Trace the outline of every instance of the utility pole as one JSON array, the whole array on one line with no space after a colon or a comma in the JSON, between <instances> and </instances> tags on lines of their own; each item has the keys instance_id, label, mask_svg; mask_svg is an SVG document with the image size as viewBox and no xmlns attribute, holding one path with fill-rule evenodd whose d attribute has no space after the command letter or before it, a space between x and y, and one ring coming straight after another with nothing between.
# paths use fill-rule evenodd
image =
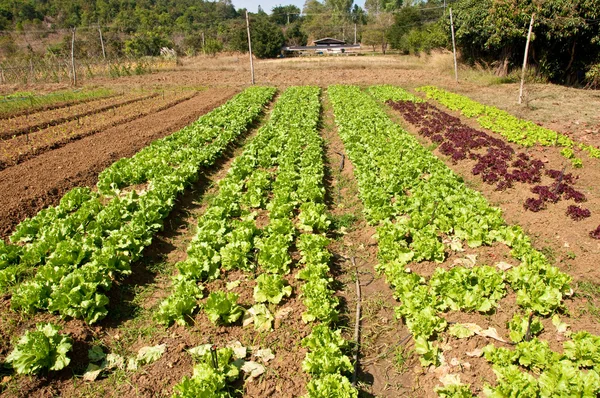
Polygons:
<instances>
[{"instance_id":1,"label":"utility pole","mask_svg":"<svg viewBox=\"0 0 600 398\"><path fill-rule=\"evenodd\" d=\"M456 49L455 40L455 36L453 22L452 8L449 9L449 10L451 26L452 39L453 49L454 65L456 82L458 83L458 79L457 60Z\"/></svg>"},{"instance_id":2,"label":"utility pole","mask_svg":"<svg viewBox=\"0 0 600 398\"><path fill-rule=\"evenodd\" d=\"M358 24L354 23L354 45L358 44L357 43L357 25Z\"/></svg>"},{"instance_id":3,"label":"utility pole","mask_svg":"<svg viewBox=\"0 0 600 398\"><path fill-rule=\"evenodd\" d=\"M76 28L72 28L71 57L71 65L72 69L73 85L76 86L77 84L77 80L75 62L74 52L75 40L75 36Z\"/></svg>"},{"instance_id":4,"label":"utility pole","mask_svg":"<svg viewBox=\"0 0 600 398\"><path fill-rule=\"evenodd\" d=\"M287 13L287 25L291 24L290 23L290 13Z\"/></svg>"},{"instance_id":5,"label":"utility pole","mask_svg":"<svg viewBox=\"0 0 600 398\"><path fill-rule=\"evenodd\" d=\"M530 41L531 37L533 24L534 20L534 14L535 16L534 12L531 17L530 24L527 37L524 59L523 63L521 80L520 87L519 98L518 103L520 104L522 103L524 87L524 83L526 71Z\"/></svg>"},{"instance_id":6,"label":"utility pole","mask_svg":"<svg viewBox=\"0 0 600 398\"><path fill-rule=\"evenodd\" d=\"M98 27L99 34L100 38L101 45L102 47L103 59L106 60L106 55L102 32L100 27Z\"/></svg>"},{"instance_id":7,"label":"utility pole","mask_svg":"<svg viewBox=\"0 0 600 398\"><path fill-rule=\"evenodd\" d=\"M246 9L246 17L247 33L248 37L249 55L250 59L251 77L251 84L253 85L255 84L254 71L253 60L252 53L251 38L249 21L248 12Z\"/></svg>"},{"instance_id":8,"label":"utility pole","mask_svg":"<svg viewBox=\"0 0 600 398\"><path fill-rule=\"evenodd\" d=\"M206 54L205 45L205 36L203 30L201 33L202 46L202 50L204 54Z\"/></svg>"}]
</instances>

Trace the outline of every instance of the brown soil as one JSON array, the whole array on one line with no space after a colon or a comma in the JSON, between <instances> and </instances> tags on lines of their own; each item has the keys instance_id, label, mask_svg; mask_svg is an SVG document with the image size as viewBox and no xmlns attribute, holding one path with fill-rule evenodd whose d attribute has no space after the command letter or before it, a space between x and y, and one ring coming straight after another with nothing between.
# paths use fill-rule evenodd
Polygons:
<instances>
[{"instance_id":1,"label":"brown soil","mask_svg":"<svg viewBox=\"0 0 600 398\"><path fill-rule=\"evenodd\" d=\"M69 143L108 129L169 108L192 97L195 93L186 92L164 97L153 94L141 100L118 107L111 107L109 111L101 112L95 115L91 115L47 128L30 134L15 137L0 144L0 170L33 158L47 151L59 148Z\"/></svg>"},{"instance_id":2,"label":"brown soil","mask_svg":"<svg viewBox=\"0 0 600 398\"><path fill-rule=\"evenodd\" d=\"M33 216L43 208L57 203L64 193L76 186L91 186L96 183L98 173L120 158L131 156L151 142L178 130L225 101L235 93L234 89L219 90L215 89L201 92L193 98L170 108L112 128L71 143L59 149L47 152L35 158L0 172L0 189L3 193L0 211L0 236L7 237L14 226L25 218Z\"/></svg>"},{"instance_id":3,"label":"brown soil","mask_svg":"<svg viewBox=\"0 0 600 398\"><path fill-rule=\"evenodd\" d=\"M82 104L104 99L115 96L114 94L108 94L108 95L72 101L58 101L54 103L43 105L34 106L30 108L19 110L0 113L0 120L3 120L22 116L27 115L34 115L34 113L75 106L74 105Z\"/></svg>"},{"instance_id":4,"label":"brown soil","mask_svg":"<svg viewBox=\"0 0 600 398\"><path fill-rule=\"evenodd\" d=\"M37 112L23 116L11 118L3 121L0 131L0 139L4 139L36 131L40 129L63 123L72 120L104 111L112 108L121 106L148 98L148 94L143 95L137 94L129 94L124 96L120 95L112 96L95 101L76 104L63 108Z\"/></svg>"}]
</instances>

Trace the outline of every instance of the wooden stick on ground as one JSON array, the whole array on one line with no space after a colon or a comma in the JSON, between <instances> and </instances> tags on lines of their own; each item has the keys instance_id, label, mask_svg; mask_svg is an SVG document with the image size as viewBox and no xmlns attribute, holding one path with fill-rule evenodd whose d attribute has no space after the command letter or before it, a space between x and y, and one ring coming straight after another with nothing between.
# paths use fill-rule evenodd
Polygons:
<instances>
[{"instance_id":1,"label":"wooden stick on ground","mask_svg":"<svg viewBox=\"0 0 600 398\"><path fill-rule=\"evenodd\" d=\"M359 363L358 358L359 357L360 345L359 338L360 340L360 330L361 308L361 290L358 270L354 256L352 256L351 260L355 270L355 278L357 298L356 309L356 317L354 335L354 340L356 345L354 352L354 371L352 379L352 385L356 386L357 379L357 375Z\"/></svg>"}]
</instances>

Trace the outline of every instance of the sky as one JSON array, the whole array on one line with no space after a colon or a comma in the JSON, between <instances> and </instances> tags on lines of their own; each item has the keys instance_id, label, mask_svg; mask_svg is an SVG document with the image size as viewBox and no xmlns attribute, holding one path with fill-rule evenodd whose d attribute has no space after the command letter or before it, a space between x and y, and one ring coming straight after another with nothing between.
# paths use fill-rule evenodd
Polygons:
<instances>
[{"instance_id":1,"label":"sky","mask_svg":"<svg viewBox=\"0 0 600 398\"><path fill-rule=\"evenodd\" d=\"M305 0L232 0L232 3L237 9L242 8L247 8L251 12L257 12L259 4L265 12L270 13L271 9L276 6L281 5L285 5L292 4L298 6L302 10ZM364 0L358 0L354 2L362 7L364 4Z\"/></svg>"}]
</instances>

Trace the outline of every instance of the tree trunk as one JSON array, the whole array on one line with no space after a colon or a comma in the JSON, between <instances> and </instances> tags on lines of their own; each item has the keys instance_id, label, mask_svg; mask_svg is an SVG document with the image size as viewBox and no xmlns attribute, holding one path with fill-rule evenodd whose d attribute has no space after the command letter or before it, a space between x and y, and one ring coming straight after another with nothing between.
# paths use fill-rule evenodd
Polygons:
<instances>
[{"instance_id":1,"label":"tree trunk","mask_svg":"<svg viewBox=\"0 0 600 398\"><path fill-rule=\"evenodd\" d=\"M501 53L500 60L497 68L495 72L496 76L504 77L508 75L509 66L510 62L511 51L507 48L504 48Z\"/></svg>"}]
</instances>

